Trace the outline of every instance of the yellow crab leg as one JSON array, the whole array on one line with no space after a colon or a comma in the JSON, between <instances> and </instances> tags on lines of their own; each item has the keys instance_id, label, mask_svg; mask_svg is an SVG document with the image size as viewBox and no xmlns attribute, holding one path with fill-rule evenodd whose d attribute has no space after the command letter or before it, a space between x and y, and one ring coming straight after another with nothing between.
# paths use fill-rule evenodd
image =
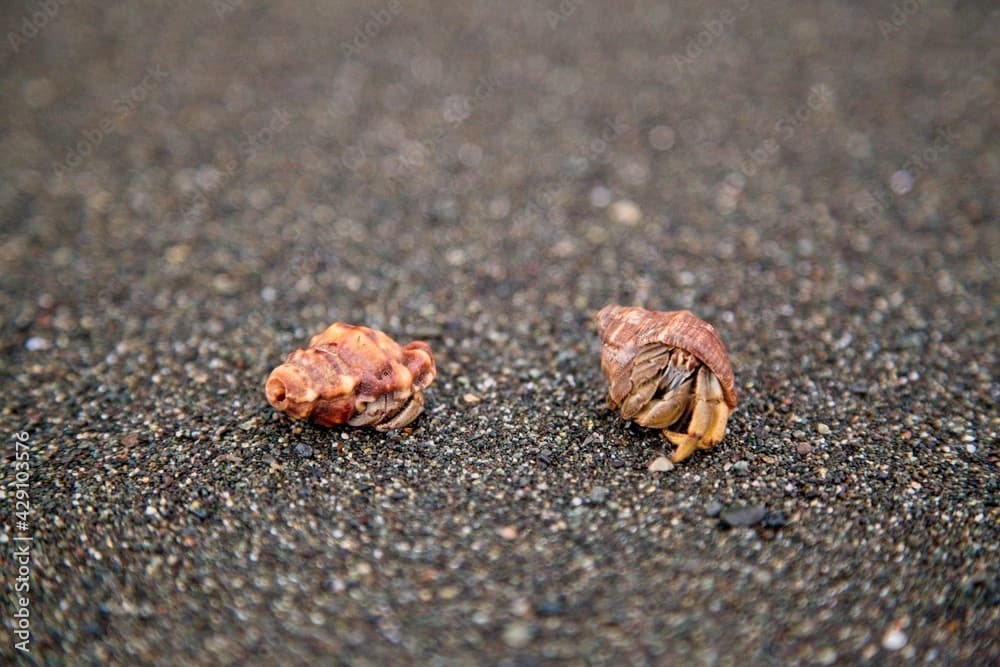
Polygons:
<instances>
[{"instance_id":1,"label":"yellow crab leg","mask_svg":"<svg viewBox=\"0 0 1000 667\"><path fill-rule=\"evenodd\" d=\"M677 448L670 460L676 463L686 459L697 449L710 447L718 443L723 437L728 416L728 409L723 402L721 386L712 372L706 367L702 367L697 375L692 416L686 434L666 430L662 433Z\"/></svg>"},{"instance_id":2,"label":"yellow crab leg","mask_svg":"<svg viewBox=\"0 0 1000 667\"><path fill-rule=\"evenodd\" d=\"M730 410L723 400L723 395L720 383L714 374L710 374L710 379L704 400L712 406L712 418L710 426L706 430L698 447L702 448L709 448L719 443L724 438Z\"/></svg>"}]
</instances>

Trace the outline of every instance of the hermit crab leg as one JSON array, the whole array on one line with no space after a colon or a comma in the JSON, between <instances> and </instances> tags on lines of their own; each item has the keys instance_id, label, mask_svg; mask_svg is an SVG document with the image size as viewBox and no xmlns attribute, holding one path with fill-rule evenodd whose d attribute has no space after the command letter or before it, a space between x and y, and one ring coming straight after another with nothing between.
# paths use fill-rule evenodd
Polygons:
<instances>
[{"instance_id":1,"label":"hermit crab leg","mask_svg":"<svg viewBox=\"0 0 1000 667\"><path fill-rule=\"evenodd\" d=\"M642 410L653 397L660 386L660 369L668 362L670 350L661 346L649 346L637 355L630 369L626 380L630 385L627 390L627 396L618 409L624 418L631 419Z\"/></svg>"},{"instance_id":2,"label":"hermit crab leg","mask_svg":"<svg viewBox=\"0 0 1000 667\"><path fill-rule=\"evenodd\" d=\"M709 448L719 443L724 437L730 411L723 399L723 394L721 386L717 378L713 373L708 373L709 379L703 400L712 404L712 419L710 427L706 430L700 444L700 448Z\"/></svg>"},{"instance_id":3,"label":"hermit crab leg","mask_svg":"<svg viewBox=\"0 0 1000 667\"><path fill-rule=\"evenodd\" d=\"M424 405L424 397L422 391L412 395L397 415L387 422L374 426L378 430L390 430L404 427L416 418L422 412Z\"/></svg>"},{"instance_id":4,"label":"hermit crab leg","mask_svg":"<svg viewBox=\"0 0 1000 667\"><path fill-rule=\"evenodd\" d=\"M637 354L632 362L631 373L632 378L641 377L651 377L658 374L665 365L669 364L669 357L672 351L669 347L665 347L661 345L656 344L652 345L648 345Z\"/></svg>"},{"instance_id":5,"label":"hermit crab leg","mask_svg":"<svg viewBox=\"0 0 1000 667\"><path fill-rule=\"evenodd\" d=\"M697 376L692 416L686 433L679 433L666 430L662 432L677 448L670 460L676 463L686 459L698 448L708 448L722 440L728 416L728 408L724 405L721 387L714 375L707 367L701 367Z\"/></svg>"},{"instance_id":6,"label":"hermit crab leg","mask_svg":"<svg viewBox=\"0 0 1000 667\"><path fill-rule=\"evenodd\" d=\"M657 389L659 379L654 377L634 387L619 409L622 416L628 419L634 419L637 414L651 401Z\"/></svg>"},{"instance_id":7,"label":"hermit crab leg","mask_svg":"<svg viewBox=\"0 0 1000 667\"><path fill-rule=\"evenodd\" d=\"M363 426L375 423L383 419L388 413L390 409L389 399L391 394L386 394L376 398L365 405L359 407L356 415L347 422L353 426Z\"/></svg>"},{"instance_id":8,"label":"hermit crab leg","mask_svg":"<svg viewBox=\"0 0 1000 667\"><path fill-rule=\"evenodd\" d=\"M694 377L689 379L667 393L661 398L654 400L633 418L636 423L646 427L664 429L680 420L692 399L692 386L694 382Z\"/></svg>"}]
</instances>

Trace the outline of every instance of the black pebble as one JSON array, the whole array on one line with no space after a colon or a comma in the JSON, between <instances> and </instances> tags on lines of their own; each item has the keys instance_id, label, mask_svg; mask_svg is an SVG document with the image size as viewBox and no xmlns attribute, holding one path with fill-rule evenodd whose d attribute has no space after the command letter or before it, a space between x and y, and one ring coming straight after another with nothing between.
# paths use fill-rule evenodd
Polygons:
<instances>
[{"instance_id":1,"label":"black pebble","mask_svg":"<svg viewBox=\"0 0 1000 667\"><path fill-rule=\"evenodd\" d=\"M764 505L753 505L742 507L731 507L724 510L720 513L720 521L723 526L730 527L746 527L755 525L761 522L768 513Z\"/></svg>"},{"instance_id":2,"label":"black pebble","mask_svg":"<svg viewBox=\"0 0 1000 667\"><path fill-rule=\"evenodd\" d=\"M535 607L536 613L540 616L558 616L565 612L565 604L560 598L547 598L538 602Z\"/></svg>"}]
</instances>

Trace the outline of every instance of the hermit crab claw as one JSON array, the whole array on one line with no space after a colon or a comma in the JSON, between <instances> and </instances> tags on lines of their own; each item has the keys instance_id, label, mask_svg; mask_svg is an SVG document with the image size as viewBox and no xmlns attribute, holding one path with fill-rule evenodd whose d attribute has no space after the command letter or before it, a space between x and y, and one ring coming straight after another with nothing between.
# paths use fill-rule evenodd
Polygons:
<instances>
[{"instance_id":1,"label":"hermit crab claw","mask_svg":"<svg viewBox=\"0 0 1000 667\"><path fill-rule=\"evenodd\" d=\"M661 429L663 435L676 447L671 461L679 462L689 457L695 450L713 447L723 439L729 415L737 403L734 377L724 345L713 327L686 310L665 312L649 311L641 308L609 305L597 313L596 320L602 343L601 365L609 383L609 405L623 417L646 427Z\"/></svg>"}]
</instances>

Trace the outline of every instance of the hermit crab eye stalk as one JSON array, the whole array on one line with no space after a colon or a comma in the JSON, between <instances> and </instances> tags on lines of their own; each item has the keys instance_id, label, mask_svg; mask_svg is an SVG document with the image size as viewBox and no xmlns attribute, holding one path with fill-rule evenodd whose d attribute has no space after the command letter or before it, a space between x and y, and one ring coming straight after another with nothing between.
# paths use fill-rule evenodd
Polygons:
<instances>
[{"instance_id":1,"label":"hermit crab eye stalk","mask_svg":"<svg viewBox=\"0 0 1000 667\"><path fill-rule=\"evenodd\" d=\"M622 417L647 427L661 429L663 435L677 447L671 459L677 463L687 458L697 449L708 449L723 440L729 415L737 404L734 378L726 350L714 327L687 311L651 311L640 308L609 305L598 312L595 318L602 343L601 367L609 383L608 402Z\"/></svg>"}]
</instances>

